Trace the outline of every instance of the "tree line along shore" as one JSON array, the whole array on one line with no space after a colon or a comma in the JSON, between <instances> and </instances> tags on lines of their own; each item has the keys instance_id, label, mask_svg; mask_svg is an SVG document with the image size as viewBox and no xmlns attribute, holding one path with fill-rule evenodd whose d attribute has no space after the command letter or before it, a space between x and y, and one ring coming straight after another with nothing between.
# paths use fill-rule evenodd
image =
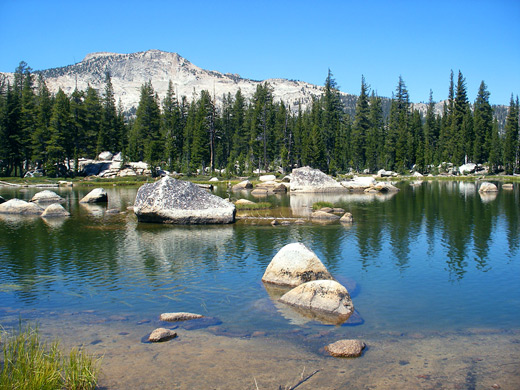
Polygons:
<instances>
[{"instance_id":1,"label":"tree line along shore","mask_svg":"<svg viewBox=\"0 0 520 390\"><path fill-rule=\"evenodd\" d=\"M240 91L224 96L222 106L217 106L210 92L204 90L190 98L176 95L171 80L165 98L160 100L150 81L141 86L138 109L130 113L124 111L121 102L117 104L109 72L105 76L105 88L101 93L89 86L85 91L77 89L69 96L61 90L52 95L43 78L22 61L16 70L13 82L0 81L0 177L22 177L28 170L37 169L48 177L81 175L78 162L80 158L94 159L103 151L122 152L122 161L142 161L148 164L154 176L159 169L191 175L217 172L229 176L245 176L260 172L290 172L293 167L311 166L332 175L356 172L370 174L382 169L405 173L438 174L467 163L472 163L492 174L514 174L519 172L519 100L512 95L504 128L500 128L489 100L490 94L485 83L481 83L475 102L469 103L465 79L460 70L456 81L451 73L447 98L444 102L442 112L436 112L432 94L425 113L413 108L405 82L399 78L388 116L384 114L382 100L369 86L363 77L354 115L347 114L334 78L329 69L321 97L315 99L307 109L291 109L282 101L274 101L271 86L267 83L259 85L251 99L247 99Z\"/></svg>"}]
</instances>

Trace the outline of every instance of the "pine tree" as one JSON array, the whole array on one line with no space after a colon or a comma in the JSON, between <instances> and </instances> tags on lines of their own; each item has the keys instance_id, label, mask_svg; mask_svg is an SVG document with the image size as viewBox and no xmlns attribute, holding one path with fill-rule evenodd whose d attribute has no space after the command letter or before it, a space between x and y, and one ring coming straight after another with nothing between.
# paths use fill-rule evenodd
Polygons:
<instances>
[{"instance_id":1,"label":"pine tree","mask_svg":"<svg viewBox=\"0 0 520 390\"><path fill-rule=\"evenodd\" d=\"M364 76L362 76L361 85L361 91L356 104L356 112L352 128L351 137L352 159L354 164L354 168L359 171L365 167L365 159L367 136L370 126L370 112L368 94L368 85L366 84Z\"/></svg>"},{"instance_id":2,"label":"pine tree","mask_svg":"<svg viewBox=\"0 0 520 390\"><path fill-rule=\"evenodd\" d=\"M388 130L385 142L385 160L386 166L390 169L397 169L402 171L408 167L410 161L407 149L408 143L408 138L410 135L409 123L410 119L410 110L409 95L403 80L400 76L396 90L396 94L392 101L389 119Z\"/></svg>"},{"instance_id":3,"label":"pine tree","mask_svg":"<svg viewBox=\"0 0 520 390\"><path fill-rule=\"evenodd\" d=\"M84 92L75 89L70 98L70 114L71 112L70 136L66 144L67 153L67 157L70 161L71 157L74 158L74 165L75 173L78 173L79 163L79 157L85 155L87 149L85 133L86 114L84 100ZM70 162L68 160L68 167L70 171Z\"/></svg>"},{"instance_id":4,"label":"pine tree","mask_svg":"<svg viewBox=\"0 0 520 390\"><path fill-rule=\"evenodd\" d=\"M493 114L493 110L489 102L489 98L490 94L487 90L486 84L482 81L480 85L474 107L474 132L473 155L473 161L476 163L482 163L488 160L491 148L492 138Z\"/></svg>"},{"instance_id":5,"label":"pine tree","mask_svg":"<svg viewBox=\"0 0 520 390\"><path fill-rule=\"evenodd\" d=\"M32 160L36 163L36 167L40 169L46 166L47 160L47 146L50 139L50 131L49 129L53 103L51 95L42 76L40 74L38 81L38 92L36 98L36 124L35 129L31 136L32 146Z\"/></svg>"},{"instance_id":6,"label":"pine tree","mask_svg":"<svg viewBox=\"0 0 520 390\"><path fill-rule=\"evenodd\" d=\"M437 151L439 139L439 128L435 113L435 104L433 100L433 93L430 89L430 95L429 100L424 126L424 144L423 148L424 152L424 167L425 171L429 171L430 166L438 163L437 155L438 155Z\"/></svg>"},{"instance_id":7,"label":"pine tree","mask_svg":"<svg viewBox=\"0 0 520 390\"><path fill-rule=\"evenodd\" d=\"M152 168L152 172L155 173L155 169L160 163L163 153L160 129L161 121L158 100L150 80L141 87L140 101L136 113L136 118L129 135L128 151L128 156L135 161L146 161Z\"/></svg>"},{"instance_id":8,"label":"pine tree","mask_svg":"<svg viewBox=\"0 0 520 390\"><path fill-rule=\"evenodd\" d=\"M48 176L57 176L59 173L59 166L67 156L66 152L71 123L70 110L70 104L69 99L60 87L55 99L50 122L50 138L47 145L48 157L48 164L46 168L46 172Z\"/></svg>"},{"instance_id":9,"label":"pine tree","mask_svg":"<svg viewBox=\"0 0 520 390\"><path fill-rule=\"evenodd\" d=\"M161 120L163 138L165 139L166 151L166 157L170 171L178 167L182 149L182 138L181 115L180 107L174 91L171 79L169 82L167 93L162 103L162 122Z\"/></svg>"},{"instance_id":10,"label":"pine tree","mask_svg":"<svg viewBox=\"0 0 520 390\"><path fill-rule=\"evenodd\" d=\"M490 145L489 160L489 172L494 173L498 172L499 166L503 164L502 161L502 150L501 139L499 133L499 127L498 122L496 118L493 119L491 141Z\"/></svg>"},{"instance_id":11,"label":"pine tree","mask_svg":"<svg viewBox=\"0 0 520 390\"><path fill-rule=\"evenodd\" d=\"M268 146L273 142L274 114L272 88L268 83L258 85L252 100L252 108L251 137L250 142L254 160L258 161L258 165L259 169L268 170L271 159Z\"/></svg>"},{"instance_id":12,"label":"pine tree","mask_svg":"<svg viewBox=\"0 0 520 390\"><path fill-rule=\"evenodd\" d=\"M381 164L384 141L383 135L384 131L384 122L382 104L382 99L373 92L370 99L370 114L369 119L370 125L366 139L366 167L372 172L376 171Z\"/></svg>"},{"instance_id":13,"label":"pine tree","mask_svg":"<svg viewBox=\"0 0 520 390\"><path fill-rule=\"evenodd\" d=\"M334 156L336 136L341 130L343 113L343 109L337 84L330 69L329 70L325 81L324 92L322 97L323 105L322 104L323 112L321 127L323 135L322 136L325 148L324 154L325 154L327 162L327 170L329 171L337 166L336 156Z\"/></svg>"},{"instance_id":14,"label":"pine tree","mask_svg":"<svg viewBox=\"0 0 520 390\"><path fill-rule=\"evenodd\" d=\"M93 158L96 156L97 148L97 143L101 129L102 107L99 96L96 90L89 85L87 89L84 101L85 113L84 131L85 141L85 151L86 157Z\"/></svg>"},{"instance_id":15,"label":"pine tree","mask_svg":"<svg viewBox=\"0 0 520 390\"><path fill-rule=\"evenodd\" d=\"M509 109L504 130L503 155L503 160L506 174L512 175L518 168L517 156L519 124L519 112L518 97L516 103L511 94Z\"/></svg>"},{"instance_id":16,"label":"pine tree","mask_svg":"<svg viewBox=\"0 0 520 390\"><path fill-rule=\"evenodd\" d=\"M102 110L99 134L98 132L97 148L96 155L104 151L110 151L115 152L120 151L121 143L120 134L117 134L117 112L115 102L114 92L111 80L110 72L105 72L105 89L102 101Z\"/></svg>"},{"instance_id":17,"label":"pine tree","mask_svg":"<svg viewBox=\"0 0 520 390\"><path fill-rule=\"evenodd\" d=\"M455 98L453 108L453 115L451 125L451 132L453 139L451 162L457 165L460 165L467 161L468 157L473 154L473 135L472 122L470 109L466 91L466 84L465 79L459 70Z\"/></svg>"}]
</instances>

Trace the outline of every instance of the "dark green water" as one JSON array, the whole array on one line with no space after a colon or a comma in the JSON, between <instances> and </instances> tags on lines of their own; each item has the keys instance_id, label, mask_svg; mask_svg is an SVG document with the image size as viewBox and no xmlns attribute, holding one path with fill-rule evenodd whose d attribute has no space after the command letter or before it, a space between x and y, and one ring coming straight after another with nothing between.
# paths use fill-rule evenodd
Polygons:
<instances>
[{"instance_id":1,"label":"dark green water","mask_svg":"<svg viewBox=\"0 0 520 390\"><path fill-rule=\"evenodd\" d=\"M122 314L128 318L156 318L161 312L188 311L218 317L228 329L245 334L252 331L283 332L299 322L290 315L276 310L260 280L267 265L280 248L291 242L302 242L315 251L335 277L350 287L355 307L364 322L354 327L364 331L381 331L453 330L469 327L520 328L520 195L518 186L512 191L501 190L496 196L481 197L471 182L426 182L416 188L402 182L400 192L393 196L357 195L340 195L282 196L269 198L277 207L269 212L279 216L304 216L309 214L308 206L317 200L328 200L354 214L354 225L345 226L338 223L323 225L310 223L276 227L248 219L226 226L167 226L138 224L132 212L115 215L106 214L107 207L79 205L78 201L89 189L61 189L56 191L68 200L64 205L73 214L67 220L46 222L41 218L0 216L0 324L6 312L42 319L68 312L94 311L102 316ZM109 208L124 210L133 203L136 189L109 188ZM13 190L0 187L0 195L7 199L16 197L28 200L38 189ZM320 323L310 323L305 326L322 328Z\"/></svg>"}]
</instances>

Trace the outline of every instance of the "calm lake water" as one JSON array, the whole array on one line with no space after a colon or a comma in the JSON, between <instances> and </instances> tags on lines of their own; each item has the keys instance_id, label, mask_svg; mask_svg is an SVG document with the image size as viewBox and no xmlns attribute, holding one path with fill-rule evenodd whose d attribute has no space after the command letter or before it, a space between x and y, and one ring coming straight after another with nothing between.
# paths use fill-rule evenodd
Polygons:
<instances>
[{"instance_id":1,"label":"calm lake water","mask_svg":"<svg viewBox=\"0 0 520 390\"><path fill-rule=\"evenodd\" d=\"M20 318L39 323L46 334L65 338L65 345L85 345L88 350L105 354L106 364L101 385L115 389L131 383L139 388L153 388L163 381L172 388L255 388L254 380L263 378L263 388L274 388L298 377L304 366L328 372L329 380L318 373L300 388L364 388L368 381L372 388L465 388L486 388L501 381L502 389L520 384L520 188L516 184L513 191L500 190L498 194L481 196L474 182L425 182L416 186L399 182L400 193L387 195L331 194L270 196L267 200L277 205L273 210L238 214L244 218L229 226L167 226L138 223L132 212L125 211L134 201L137 188L108 188L109 206L79 205L79 201L91 188L57 189L72 217L59 221L0 215L0 324L6 327L15 326ZM302 242L317 254L332 274L350 290L357 313L353 319L339 328L308 320L275 301L277 296L260 282L266 267L279 249L290 242ZM140 340L157 326L175 326L157 321L160 313L176 311L196 312L214 318L211 322L192 327L179 324L179 338L155 347ZM319 200L329 201L354 215L353 225L306 223L302 225L270 226L267 215L285 218L309 217L311 204ZM191 368L171 376L171 370L162 370L148 383L141 371L157 364L158 349L182 349L189 356L191 337L201 343L196 357L189 357ZM323 355L321 348L331 341L362 336L370 348L357 360L334 359ZM490 366L479 371L477 361L463 355L479 344L501 345L502 352L485 359ZM295 365L261 374L261 366L277 360L294 346ZM438 357L438 365L433 368L434 355L450 344L458 349L449 362L460 369L459 375L439 366L446 357ZM238 358L235 372L220 368L218 357L206 363L205 357L222 350L222 363L231 349ZM362 377L359 370L350 372L359 364L388 368L378 382ZM28 200L41 189L13 189L0 186L0 195L7 199L15 197ZM410 349L429 344L427 349L409 358ZM134 361L136 378L121 367ZM264 355L255 361L249 341ZM395 367L383 356L393 349ZM502 367L494 378L490 367ZM231 195L254 199L246 192ZM117 214L106 213L115 207L124 212ZM199 373L212 371L220 373L207 377ZM224 186L215 192L227 197ZM472 353L482 356L483 352L477 349Z\"/></svg>"}]
</instances>

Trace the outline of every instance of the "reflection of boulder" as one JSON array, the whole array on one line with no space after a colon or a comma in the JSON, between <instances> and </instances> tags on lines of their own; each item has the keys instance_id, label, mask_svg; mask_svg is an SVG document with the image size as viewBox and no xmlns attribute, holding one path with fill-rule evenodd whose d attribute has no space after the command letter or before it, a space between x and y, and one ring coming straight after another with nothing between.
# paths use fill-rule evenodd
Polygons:
<instances>
[{"instance_id":1,"label":"reflection of boulder","mask_svg":"<svg viewBox=\"0 0 520 390\"><path fill-rule=\"evenodd\" d=\"M97 204L85 203L80 203L81 207L85 210L91 215L95 217L101 217L103 216L106 209L106 207Z\"/></svg>"},{"instance_id":2,"label":"reflection of boulder","mask_svg":"<svg viewBox=\"0 0 520 390\"><path fill-rule=\"evenodd\" d=\"M505 183L502 185L502 189L505 190L513 190L513 184L511 183ZM1 199L0 202L1 204Z\"/></svg>"},{"instance_id":3,"label":"reflection of boulder","mask_svg":"<svg viewBox=\"0 0 520 390\"><path fill-rule=\"evenodd\" d=\"M293 243L285 246L274 256L267 268L262 278L263 282L271 283L279 285L292 286L296 286L309 281L321 279L333 279L332 276L314 252L301 243Z\"/></svg>"},{"instance_id":4,"label":"reflection of boulder","mask_svg":"<svg viewBox=\"0 0 520 390\"><path fill-rule=\"evenodd\" d=\"M498 192L479 192L480 197L482 202L485 203L491 202L495 200L497 198Z\"/></svg>"},{"instance_id":5,"label":"reflection of boulder","mask_svg":"<svg viewBox=\"0 0 520 390\"><path fill-rule=\"evenodd\" d=\"M313 169L309 167L301 167L293 170L291 175L291 193L301 192L340 192L345 191L345 188L338 182L329 176L317 169Z\"/></svg>"},{"instance_id":6,"label":"reflection of boulder","mask_svg":"<svg viewBox=\"0 0 520 390\"><path fill-rule=\"evenodd\" d=\"M139 221L144 222L153 222L179 224L201 224L230 223L234 222L236 209L233 204L215 195L211 194L190 182L177 180L167 176L158 181L141 186L137 193L134 207L134 211Z\"/></svg>"},{"instance_id":7,"label":"reflection of boulder","mask_svg":"<svg viewBox=\"0 0 520 390\"><path fill-rule=\"evenodd\" d=\"M317 202L328 202L333 204L348 203L366 203L378 201L383 202L389 200L397 194L397 192L392 192L382 193L378 192L374 193L357 193L359 192L350 193L346 192L341 194L339 193L291 193L290 200L290 205L293 216L298 217L309 217L312 212L312 205Z\"/></svg>"},{"instance_id":8,"label":"reflection of boulder","mask_svg":"<svg viewBox=\"0 0 520 390\"><path fill-rule=\"evenodd\" d=\"M300 285L289 291L280 298L280 302L293 306L300 312L303 310L307 315L326 323L341 324L348 320L354 310L353 304L349 294L346 288L334 280L315 280Z\"/></svg>"},{"instance_id":9,"label":"reflection of boulder","mask_svg":"<svg viewBox=\"0 0 520 390\"><path fill-rule=\"evenodd\" d=\"M43 213L44 209L34 203L24 201L19 199L13 198L6 202L0 204L0 213L7 214L32 215L39 215Z\"/></svg>"}]
</instances>

